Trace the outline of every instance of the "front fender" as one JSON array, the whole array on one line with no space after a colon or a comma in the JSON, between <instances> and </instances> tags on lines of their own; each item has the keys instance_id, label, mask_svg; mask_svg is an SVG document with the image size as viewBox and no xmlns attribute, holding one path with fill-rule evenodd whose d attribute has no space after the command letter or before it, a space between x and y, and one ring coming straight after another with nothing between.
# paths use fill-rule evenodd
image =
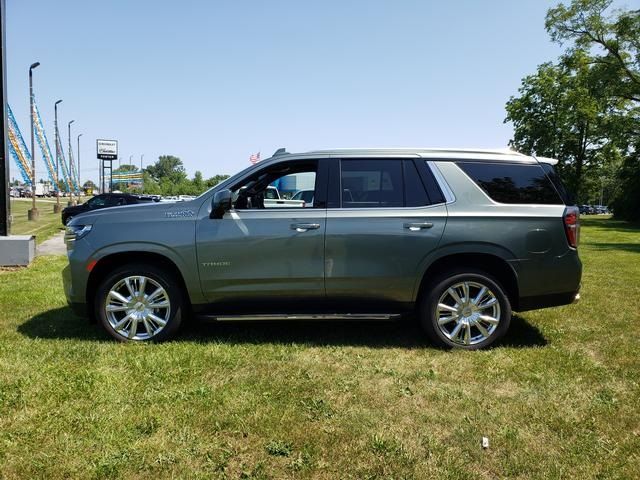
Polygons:
<instances>
[{"instance_id":1,"label":"front fender","mask_svg":"<svg viewBox=\"0 0 640 480\"><path fill-rule=\"evenodd\" d=\"M121 242L107 245L95 251L91 256L90 261L95 261L98 263L102 260L112 255L121 254L126 254L130 256L135 256L136 252L141 253L153 254L161 256L172 262L181 274L188 292L189 297L192 303L202 303L204 299L200 285L199 278L196 266L197 264L194 246L192 244L176 246L170 246L154 242L138 241L133 242Z\"/></svg>"}]
</instances>

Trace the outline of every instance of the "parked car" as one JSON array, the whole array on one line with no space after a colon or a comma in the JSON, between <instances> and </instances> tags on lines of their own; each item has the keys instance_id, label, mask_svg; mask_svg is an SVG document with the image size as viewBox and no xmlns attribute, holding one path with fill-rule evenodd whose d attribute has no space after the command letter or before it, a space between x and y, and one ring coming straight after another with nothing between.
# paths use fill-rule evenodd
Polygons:
<instances>
[{"instance_id":1,"label":"parked car","mask_svg":"<svg viewBox=\"0 0 640 480\"><path fill-rule=\"evenodd\" d=\"M300 190L293 195L292 200L301 200L305 202L305 206L313 206L314 194L315 190Z\"/></svg>"},{"instance_id":2,"label":"parked car","mask_svg":"<svg viewBox=\"0 0 640 480\"><path fill-rule=\"evenodd\" d=\"M305 202L301 200L297 199L286 199L281 196L277 187L273 186L267 186L264 192L262 200L261 200L266 208L272 207L273 208L299 208L304 207Z\"/></svg>"},{"instance_id":3,"label":"parked car","mask_svg":"<svg viewBox=\"0 0 640 480\"><path fill-rule=\"evenodd\" d=\"M152 197L136 195L116 193L106 193L92 197L84 203L74 206L70 206L63 209L61 213L61 217L63 225L67 225L74 217L80 214L99 209L120 206L152 202Z\"/></svg>"},{"instance_id":4,"label":"parked car","mask_svg":"<svg viewBox=\"0 0 640 480\"><path fill-rule=\"evenodd\" d=\"M600 214L609 214L609 212L608 207L601 205L596 205L595 207L594 205L595 213Z\"/></svg>"},{"instance_id":5,"label":"parked car","mask_svg":"<svg viewBox=\"0 0 640 480\"><path fill-rule=\"evenodd\" d=\"M593 214L595 213L595 209L592 206L588 205L580 205L579 208L579 213L582 215L586 215Z\"/></svg>"},{"instance_id":6,"label":"parked car","mask_svg":"<svg viewBox=\"0 0 640 480\"><path fill-rule=\"evenodd\" d=\"M337 319L392 320L414 313L428 337L436 346L475 349L491 346L508 331L512 312L569 304L578 299L582 268L578 255L579 209L572 205L549 160L502 151L416 149L408 150L369 149L320 151L294 155L281 151L219 184L192 201L91 211L71 220L65 234L69 263L63 274L66 299L76 312L95 318L116 340L138 342L165 340L175 335L186 316L192 312L199 318L218 321L292 319L333 320ZM262 201L271 184L285 176L315 175L314 208L275 208Z\"/></svg>"}]
</instances>

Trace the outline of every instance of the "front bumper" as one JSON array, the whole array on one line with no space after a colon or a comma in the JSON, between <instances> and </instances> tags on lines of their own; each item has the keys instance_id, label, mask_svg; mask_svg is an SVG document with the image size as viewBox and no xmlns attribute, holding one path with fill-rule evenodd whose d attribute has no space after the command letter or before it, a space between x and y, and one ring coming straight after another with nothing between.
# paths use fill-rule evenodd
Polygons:
<instances>
[{"instance_id":1,"label":"front bumper","mask_svg":"<svg viewBox=\"0 0 640 480\"><path fill-rule=\"evenodd\" d=\"M87 312L86 304L87 286L89 277L89 273L86 268L89 258L88 247L81 241L76 241L72 248L68 247L67 256L69 262L62 271L62 280L65 296L68 304L78 315L85 316Z\"/></svg>"}]
</instances>

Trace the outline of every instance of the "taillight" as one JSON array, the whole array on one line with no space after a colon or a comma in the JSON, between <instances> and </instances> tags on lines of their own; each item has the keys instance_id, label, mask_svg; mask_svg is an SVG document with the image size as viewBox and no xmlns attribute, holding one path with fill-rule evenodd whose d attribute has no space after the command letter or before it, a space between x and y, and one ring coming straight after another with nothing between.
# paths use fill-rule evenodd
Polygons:
<instances>
[{"instance_id":1,"label":"taillight","mask_svg":"<svg viewBox=\"0 0 640 480\"><path fill-rule=\"evenodd\" d=\"M564 214L564 221L565 231L568 243L570 247L574 248L578 248L580 224L579 219L579 209L574 206L566 207Z\"/></svg>"}]
</instances>

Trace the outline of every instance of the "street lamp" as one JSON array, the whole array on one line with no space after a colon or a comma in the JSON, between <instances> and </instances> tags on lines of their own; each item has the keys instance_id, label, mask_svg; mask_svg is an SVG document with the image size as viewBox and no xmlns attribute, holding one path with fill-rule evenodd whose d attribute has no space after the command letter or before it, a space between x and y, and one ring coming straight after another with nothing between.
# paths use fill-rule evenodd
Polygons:
<instances>
[{"instance_id":1,"label":"street lamp","mask_svg":"<svg viewBox=\"0 0 640 480\"><path fill-rule=\"evenodd\" d=\"M58 106L63 100L59 100L54 103L55 121L55 144L56 166L56 203L54 206L54 213L58 213L61 211L60 202L59 185L60 187L59 172L59 134L58 125L57 110Z\"/></svg>"},{"instance_id":2,"label":"street lamp","mask_svg":"<svg viewBox=\"0 0 640 480\"><path fill-rule=\"evenodd\" d=\"M71 132L71 125L76 120L72 120L68 122L68 137L69 159L69 171L71 187L70 190L70 200L69 205L74 205L73 194L73 180L72 172L73 174L72 155Z\"/></svg>"},{"instance_id":3,"label":"street lamp","mask_svg":"<svg viewBox=\"0 0 640 480\"><path fill-rule=\"evenodd\" d=\"M29 66L29 77L30 99L31 132L31 144L32 166L32 177L31 181L32 185L32 207L28 212L28 220L35 221L38 219L39 213L36 206L36 181L35 160L34 137L34 107L33 84L32 71L40 65L39 61L34 63Z\"/></svg>"},{"instance_id":4,"label":"street lamp","mask_svg":"<svg viewBox=\"0 0 640 480\"><path fill-rule=\"evenodd\" d=\"M82 133L77 136L77 165L78 169L77 174L79 187L81 192L82 192L81 178L80 167L80 138L83 134Z\"/></svg>"}]
</instances>

